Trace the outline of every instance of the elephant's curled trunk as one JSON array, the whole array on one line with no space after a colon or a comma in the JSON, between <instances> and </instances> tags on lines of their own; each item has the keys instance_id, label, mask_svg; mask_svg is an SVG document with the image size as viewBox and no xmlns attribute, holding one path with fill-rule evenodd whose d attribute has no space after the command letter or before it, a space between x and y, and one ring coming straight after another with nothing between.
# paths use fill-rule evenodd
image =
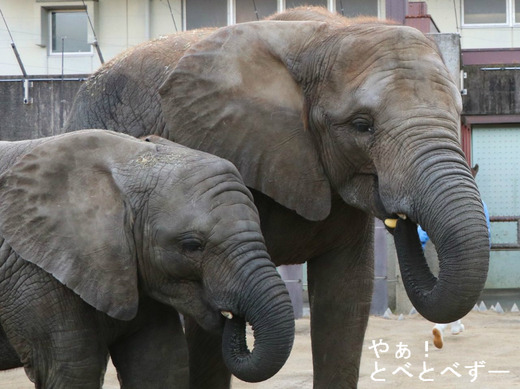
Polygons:
<instances>
[{"instance_id":1,"label":"elephant's curled trunk","mask_svg":"<svg viewBox=\"0 0 520 389\"><path fill-rule=\"evenodd\" d=\"M399 220L394 232L395 243L404 286L412 303L419 313L432 322L447 323L460 319L473 308L484 286L487 276L489 256L489 236L481 201L476 187L469 178L465 178L448 187L440 188L438 195L422 196L434 200L422 206L434 211L422 216L416 216L428 233L437 250L439 259L439 275L435 278L428 266L417 233L417 225L409 220Z\"/></svg>"},{"instance_id":2,"label":"elephant's curled trunk","mask_svg":"<svg viewBox=\"0 0 520 389\"><path fill-rule=\"evenodd\" d=\"M226 320L223 337L222 349L224 360L233 375L244 381L251 382L258 382L268 379L279 371L286 361L290 353L294 339L294 313L288 293L281 279L272 280L257 275L256 284L241 305L239 316L235 315L232 319ZM255 340L253 349L249 351L246 340L246 320L250 324L253 330Z\"/></svg>"}]
</instances>

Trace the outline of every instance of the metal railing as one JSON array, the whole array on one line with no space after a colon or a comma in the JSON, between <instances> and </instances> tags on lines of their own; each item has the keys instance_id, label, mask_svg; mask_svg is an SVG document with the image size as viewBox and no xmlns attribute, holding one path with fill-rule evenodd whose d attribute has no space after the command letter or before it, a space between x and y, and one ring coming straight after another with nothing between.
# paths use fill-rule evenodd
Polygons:
<instances>
[{"instance_id":1,"label":"metal railing","mask_svg":"<svg viewBox=\"0 0 520 389\"><path fill-rule=\"evenodd\" d=\"M516 238L516 242L510 243L491 243L491 250L516 250L520 249L520 216L493 216L489 218L491 223L516 223L517 233Z\"/></svg>"}]
</instances>

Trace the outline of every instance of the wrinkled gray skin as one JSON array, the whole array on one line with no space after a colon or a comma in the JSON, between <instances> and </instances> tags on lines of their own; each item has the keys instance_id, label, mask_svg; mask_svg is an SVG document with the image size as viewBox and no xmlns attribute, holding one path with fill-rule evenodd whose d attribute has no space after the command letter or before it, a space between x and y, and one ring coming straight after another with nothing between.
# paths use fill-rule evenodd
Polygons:
<instances>
[{"instance_id":1,"label":"wrinkled gray skin","mask_svg":"<svg viewBox=\"0 0 520 389\"><path fill-rule=\"evenodd\" d=\"M177 311L190 316L206 330L224 334L222 353L230 370L243 379L250 381L265 380L277 372L289 355L294 335L294 321L291 303L285 287L267 253L252 197L232 164L214 156L171 143L167 145L150 143L125 135L99 130L88 130L34 141L0 142L1 172L0 181L0 321L10 344L1 343L0 367L4 369L19 366L19 356L29 377L38 388L101 388L109 354L117 370L123 388L187 388L189 383L187 347ZM250 353L245 346L245 320L254 327L255 349ZM232 312L233 319L225 320L220 311Z\"/></svg>"},{"instance_id":2,"label":"wrinkled gray skin","mask_svg":"<svg viewBox=\"0 0 520 389\"><path fill-rule=\"evenodd\" d=\"M138 136L151 132L186 145L224 157L235 164L254 195L268 249L275 265L308 262L313 358L315 387L356 387L361 353L370 305L373 280L373 218L397 218L397 213L408 215L393 229L404 285L416 309L431 321L450 322L463 316L475 305L487 276L489 248L486 224L479 193L458 142L461 97L443 62L436 46L416 29L368 20L348 20L319 9L298 9L274 17L293 21L262 21L231 26L212 31L187 32L141 45L121 55L97 71L79 90L66 130L97 126ZM226 387L228 383L220 361L208 357L209 339L204 338L201 330L189 322L187 328L191 366L207 367L207 373L191 377L193 387ZM437 248L440 261L440 274L437 280L426 265L416 233L416 223L425 228ZM214 340L213 356L218 357L218 340Z\"/></svg>"}]
</instances>

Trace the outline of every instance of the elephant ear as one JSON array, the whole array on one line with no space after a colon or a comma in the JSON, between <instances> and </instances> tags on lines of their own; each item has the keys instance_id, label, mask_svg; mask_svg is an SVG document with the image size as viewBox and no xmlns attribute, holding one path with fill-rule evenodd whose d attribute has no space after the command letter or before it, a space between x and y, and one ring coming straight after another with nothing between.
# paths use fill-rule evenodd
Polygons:
<instances>
[{"instance_id":1,"label":"elephant ear","mask_svg":"<svg viewBox=\"0 0 520 389\"><path fill-rule=\"evenodd\" d=\"M0 177L0 234L18 255L43 269L80 296L85 302L117 319L128 320L134 317L137 312L138 301L136 256L131 227L132 214L115 180L110 168L118 154L132 154L132 143L107 131L72 133L48 140L31 150Z\"/></svg>"},{"instance_id":2,"label":"elephant ear","mask_svg":"<svg viewBox=\"0 0 520 389\"><path fill-rule=\"evenodd\" d=\"M303 45L323 24L312 22L287 22L265 21L241 24L220 29L215 33L199 42L186 52L160 89L162 109L166 119L169 138L190 147L218 155L233 162L239 170L247 186L260 191L309 220L322 220L330 213L331 200L330 185L326 176L310 132L305 129L304 96L300 86L287 68L288 59L283 56L299 45Z\"/></svg>"}]
</instances>

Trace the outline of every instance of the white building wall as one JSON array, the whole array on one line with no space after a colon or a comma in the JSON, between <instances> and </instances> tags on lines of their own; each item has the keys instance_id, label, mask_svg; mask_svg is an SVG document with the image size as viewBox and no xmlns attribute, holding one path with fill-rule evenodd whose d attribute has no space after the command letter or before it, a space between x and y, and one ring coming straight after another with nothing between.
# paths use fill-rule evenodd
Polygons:
<instances>
[{"instance_id":1,"label":"white building wall","mask_svg":"<svg viewBox=\"0 0 520 389\"><path fill-rule=\"evenodd\" d=\"M93 22L101 51L106 62L122 51L139 43L181 30L185 24L183 13L187 0L85 0L88 12ZM60 54L49 54L47 39L49 32L44 26L49 23L45 18L45 9L73 7L83 7L83 0L0 0L0 7L6 19L26 70L29 76L41 75L88 74L96 70L101 64L96 52L81 54L65 54L62 58ZM0 20L0 76L18 76L22 74L10 45L11 41L4 24ZM228 23L233 22L235 0L227 0ZM385 0L377 0L377 14L381 17L385 16ZM284 10L287 4L285 0L276 0L278 11ZM335 0L327 0L322 2L333 10L336 4ZM89 42L95 41L92 32L89 32ZM349 0L344 0L343 3L347 8ZM306 2L299 1L298 5ZM171 19L173 14L175 22Z\"/></svg>"},{"instance_id":2,"label":"white building wall","mask_svg":"<svg viewBox=\"0 0 520 389\"><path fill-rule=\"evenodd\" d=\"M428 11L439 28L442 33L460 33L461 37L461 49L515 48L513 47L520 47L520 24L509 23L509 25L505 26L490 25L486 26L469 26L463 24L463 10L461 0L448 1L444 0L427 0ZM512 3L508 7L508 11L511 13Z\"/></svg>"},{"instance_id":3,"label":"white building wall","mask_svg":"<svg viewBox=\"0 0 520 389\"><path fill-rule=\"evenodd\" d=\"M103 57L107 61L122 51L141 42L180 30L183 25L183 0L169 0L175 20L174 24L167 0L85 0L89 14L94 24ZM45 19L42 23L42 9L54 7L83 7L82 0L69 1L23 0L0 0L0 7L6 19L28 75L49 75L72 74L88 74L96 70L100 65L100 61L95 50L87 54L65 54L63 61L61 55L50 55L46 37L49 32L45 28ZM462 11L462 2L471 0L426 0L428 11L442 33L460 33L462 49L495 48L512 48L520 46L520 24L511 23L506 26L468 26L463 24ZM2 21L0 21L0 75L22 75L10 44L10 37ZM385 10L385 0L380 0L378 14L384 18ZM283 2L279 0L279 8L283 8ZM94 40L90 31L90 41ZM333 2L329 1L331 9Z\"/></svg>"},{"instance_id":4,"label":"white building wall","mask_svg":"<svg viewBox=\"0 0 520 389\"><path fill-rule=\"evenodd\" d=\"M175 31L167 0L102 0L98 1L86 0L87 9L95 28L100 48L105 61L131 46ZM42 21L42 9L53 7L76 7L84 5L82 1L5 0L0 0L0 7L6 19L28 75L44 75L51 74L58 75L62 73L62 56L54 54L50 55L46 37L45 20ZM101 63L94 49L90 54L65 54L63 61L63 74L89 74L99 67ZM22 75L10 44L11 40L4 24L0 20L0 75ZM181 12L182 8L181 0L169 0L178 29L182 24ZM88 39L93 42L93 36L91 31Z\"/></svg>"}]
</instances>

